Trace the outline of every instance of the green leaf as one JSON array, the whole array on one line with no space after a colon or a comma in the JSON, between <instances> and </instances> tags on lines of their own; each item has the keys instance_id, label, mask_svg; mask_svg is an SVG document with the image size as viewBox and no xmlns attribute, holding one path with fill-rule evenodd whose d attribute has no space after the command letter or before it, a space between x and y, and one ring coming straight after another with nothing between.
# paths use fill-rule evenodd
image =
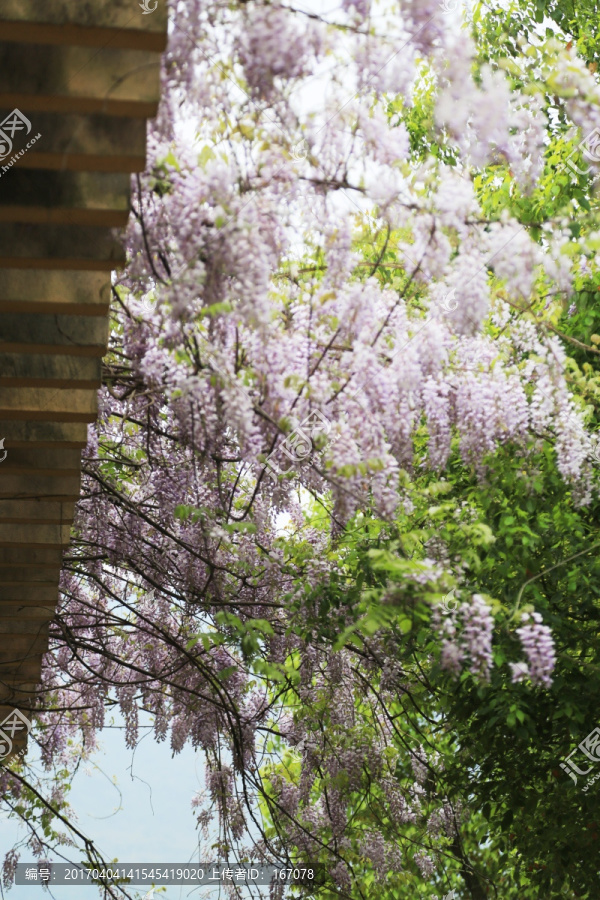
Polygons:
<instances>
[{"instance_id":1,"label":"green leaf","mask_svg":"<svg viewBox=\"0 0 600 900\"><path fill-rule=\"evenodd\" d=\"M221 681L225 681L232 675L237 672L238 666L230 666L222 670L217 673L217 678Z\"/></svg>"}]
</instances>

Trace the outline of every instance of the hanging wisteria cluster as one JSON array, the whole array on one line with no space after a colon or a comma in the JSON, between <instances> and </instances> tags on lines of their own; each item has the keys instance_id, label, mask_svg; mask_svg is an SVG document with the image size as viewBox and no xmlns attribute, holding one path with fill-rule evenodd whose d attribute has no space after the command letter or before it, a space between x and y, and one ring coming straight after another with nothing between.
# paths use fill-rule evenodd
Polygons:
<instances>
[{"instance_id":1,"label":"hanging wisteria cluster","mask_svg":"<svg viewBox=\"0 0 600 900\"><path fill-rule=\"evenodd\" d=\"M476 67L477 49L457 15L446 15L443 4L411 0L387 15L364 0L345 2L338 19L277 4L174 0L160 114L150 135L149 170L134 183L133 211L126 237L129 263L114 283L114 324L97 426L91 430L73 548L65 562L60 613L53 628L38 716L43 761L48 767L94 747L109 702L116 702L125 719L128 746L136 746L140 709L153 714L155 734L177 753L188 741L207 753L207 796L198 803L200 825L208 826L211 806L219 813L222 854L249 843L259 801L269 822L254 849L266 859L288 861L293 848L308 860L319 857L343 897L353 882L347 856L358 844L349 812L359 793L370 790L376 828L362 832L360 854L396 872L413 867L427 881L435 870L436 851L460 848L458 829L467 812L449 801L434 750L416 745L403 752L397 713L424 690L424 676L406 660L394 634L366 639L360 652L311 639L307 599L345 569L335 544L359 512L389 524L411 503L405 479L424 468L443 472L453 452L484 481L497 446L510 444L525 458L546 439L554 444L558 469L583 505L593 489L593 444L566 381L566 356L560 338L519 314L534 292L567 303L578 261L594 255L583 236L575 243L560 222L546 222L541 242L506 212L492 221L483 211L474 186L474 170L500 160L509 164L519 190L531 193L542 170L548 123L543 94L518 91L501 67ZM464 670L486 683L492 666L493 616L484 596L474 591L449 615L435 613L431 652L455 678ZM598 88L570 50L557 51L551 87L583 131L598 118ZM551 635L535 613L517 630L527 662L513 662L512 679L549 687L554 663ZM404 590L439 593L462 572L441 552L406 565ZM410 113L427 85L432 97L431 138L445 152L426 157L411 144ZM353 625L351 601L335 610L341 629ZM404 829L418 826L418 837L402 845ZM288 778L274 764L286 757Z\"/></svg>"}]
</instances>

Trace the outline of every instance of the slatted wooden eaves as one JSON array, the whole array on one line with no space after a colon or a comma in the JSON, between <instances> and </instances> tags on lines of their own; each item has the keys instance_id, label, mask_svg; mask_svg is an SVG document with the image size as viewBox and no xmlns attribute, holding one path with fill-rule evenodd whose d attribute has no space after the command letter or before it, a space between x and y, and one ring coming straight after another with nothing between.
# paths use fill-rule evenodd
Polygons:
<instances>
[{"instance_id":1,"label":"slatted wooden eaves","mask_svg":"<svg viewBox=\"0 0 600 900\"><path fill-rule=\"evenodd\" d=\"M156 114L159 96L159 60L166 43L166 0L158 0L156 11L145 15L137 0L0 0L0 123L16 108L32 125L30 134L15 133L12 153L0 162L0 438L7 456L0 464L0 722L14 705L26 714L40 679L41 659L48 646L48 624L56 607L62 552L68 544L75 503L79 495L81 450L87 443L87 425L95 419L102 357L106 350L111 271L123 261L123 249L110 230L124 226L128 218L130 174L145 168L146 120ZM11 165L6 164L38 133L40 137ZM23 736L15 740L15 752L24 746Z\"/></svg>"}]
</instances>

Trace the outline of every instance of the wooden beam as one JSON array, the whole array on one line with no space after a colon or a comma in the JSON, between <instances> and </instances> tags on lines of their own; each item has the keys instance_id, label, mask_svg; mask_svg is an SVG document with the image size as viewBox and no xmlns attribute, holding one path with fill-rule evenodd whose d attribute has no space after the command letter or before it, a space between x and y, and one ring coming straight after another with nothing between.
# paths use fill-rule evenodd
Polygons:
<instances>
[{"instance_id":1,"label":"wooden beam","mask_svg":"<svg viewBox=\"0 0 600 900\"><path fill-rule=\"evenodd\" d=\"M47 638L48 634L48 621L30 619L32 620L23 620L20 615L16 618L0 617L0 634L9 634L12 636L26 636L33 635Z\"/></svg>"},{"instance_id":2,"label":"wooden beam","mask_svg":"<svg viewBox=\"0 0 600 900\"><path fill-rule=\"evenodd\" d=\"M3 567L1 573L1 579L4 584L20 583L27 581L51 583L56 584L60 573L60 566L49 569L39 566L34 567L30 566L10 565L12 566ZM0 500L0 508L4 504L14 502L10 501ZM13 501L21 503L36 502L38 501Z\"/></svg>"},{"instance_id":3,"label":"wooden beam","mask_svg":"<svg viewBox=\"0 0 600 900\"><path fill-rule=\"evenodd\" d=\"M37 568L49 568L51 569L60 568L62 564L62 550L55 548L41 547L33 548L29 552L27 549L11 547L0 547L0 569L10 568L16 565L33 565Z\"/></svg>"},{"instance_id":4,"label":"wooden beam","mask_svg":"<svg viewBox=\"0 0 600 900\"><path fill-rule=\"evenodd\" d=\"M91 318L74 315L45 315L8 313L3 316L0 337L0 352L15 353L34 353L100 357L104 355L108 336L108 322L106 318Z\"/></svg>"},{"instance_id":5,"label":"wooden beam","mask_svg":"<svg viewBox=\"0 0 600 900\"><path fill-rule=\"evenodd\" d=\"M25 259L50 257L62 260L103 260L112 265L125 260L125 252L122 245L111 232L105 228L70 224L49 228L43 225L12 223L0 223L0 244L3 256Z\"/></svg>"},{"instance_id":6,"label":"wooden beam","mask_svg":"<svg viewBox=\"0 0 600 900\"><path fill-rule=\"evenodd\" d=\"M38 545L68 546L71 534L71 525L51 525L37 524L30 522L26 524L19 523L5 524L0 522L0 544L14 544L23 546ZM0 585L0 599L3 595L2 591L4 587L12 591L19 591L21 586L13 585ZM56 585L50 585L49 597L56 595ZM19 596L11 596L11 599L19 599ZM37 585L33 590L38 590Z\"/></svg>"},{"instance_id":7,"label":"wooden beam","mask_svg":"<svg viewBox=\"0 0 600 900\"><path fill-rule=\"evenodd\" d=\"M34 112L26 106L18 108L35 126L36 132L43 136L33 144L24 155L15 159L12 174L21 168L65 171L69 170L84 171L124 172L141 171L145 168L146 145L146 123L144 119L132 118L128 120L104 115L81 115L56 114L38 110ZM0 121L12 112L11 108L0 109ZM2 183L2 194L7 186ZM16 140L13 145L18 149Z\"/></svg>"},{"instance_id":8,"label":"wooden beam","mask_svg":"<svg viewBox=\"0 0 600 900\"><path fill-rule=\"evenodd\" d=\"M71 45L90 47L100 47L109 46L113 48L155 51L162 52L166 46L166 34L138 31L132 28L101 28L62 24L55 25L26 22L3 22L1 29L3 40L24 43Z\"/></svg>"},{"instance_id":9,"label":"wooden beam","mask_svg":"<svg viewBox=\"0 0 600 900\"><path fill-rule=\"evenodd\" d=\"M46 207L47 208L77 210L103 210L107 212L129 212L129 175L124 173L98 172L50 171L43 169L26 170L15 164L0 182L0 204L7 206Z\"/></svg>"},{"instance_id":10,"label":"wooden beam","mask_svg":"<svg viewBox=\"0 0 600 900\"><path fill-rule=\"evenodd\" d=\"M80 474L81 453L77 450L58 447L50 449L44 449L29 447L20 449L18 453L9 453L7 457L2 464L2 469L0 475L9 472L25 473L30 472L40 474Z\"/></svg>"},{"instance_id":11,"label":"wooden beam","mask_svg":"<svg viewBox=\"0 0 600 900\"><path fill-rule=\"evenodd\" d=\"M93 390L67 390L48 388L34 388L24 387L0 391L0 418L34 419L46 421L77 422L94 422L97 412L97 392Z\"/></svg>"},{"instance_id":12,"label":"wooden beam","mask_svg":"<svg viewBox=\"0 0 600 900\"><path fill-rule=\"evenodd\" d=\"M52 447L59 443L66 448L73 449L83 449L87 444L87 424L75 422L51 422L8 420L0 418L0 434L5 440L5 446L15 449L34 445L38 447Z\"/></svg>"},{"instance_id":13,"label":"wooden beam","mask_svg":"<svg viewBox=\"0 0 600 900\"><path fill-rule=\"evenodd\" d=\"M48 643L48 639L46 635L35 635L12 635L10 641L7 642L8 648L3 641L0 650L0 661L3 661L34 658L47 649Z\"/></svg>"},{"instance_id":14,"label":"wooden beam","mask_svg":"<svg viewBox=\"0 0 600 900\"><path fill-rule=\"evenodd\" d=\"M13 586L0 583L0 601L7 601L14 604L18 601L30 601L31 605L43 603L46 604L55 602L57 595L56 587L50 584L29 584Z\"/></svg>"},{"instance_id":15,"label":"wooden beam","mask_svg":"<svg viewBox=\"0 0 600 900\"><path fill-rule=\"evenodd\" d=\"M109 272L122 267L123 261L96 259L57 258L49 257L39 259L15 256L5 257L0 256L0 268L12 268L70 270L90 272Z\"/></svg>"},{"instance_id":16,"label":"wooden beam","mask_svg":"<svg viewBox=\"0 0 600 900\"><path fill-rule=\"evenodd\" d=\"M1 600L0 605L0 619L17 617L22 621L51 620L55 613L56 609L56 603L29 605L22 603L9 603Z\"/></svg>"},{"instance_id":17,"label":"wooden beam","mask_svg":"<svg viewBox=\"0 0 600 900\"><path fill-rule=\"evenodd\" d=\"M34 682L18 681L11 684L0 681L0 699L4 704L8 703L12 706L17 706L26 714L27 709L31 707L31 701L38 691L38 685Z\"/></svg>"},{"instance_id":18,"label":"wooden beam","mask_svg":"<svg viewBox=\"0 0 600 900\"><path fill-rule=\"evenodd\" d=\"M25 475L19 475L10 473L2 476L0 472L0 498L10 499L27 498L51 499L67 502L78 498L80 489L80 479L78 475L60 476L40 476L29 473Z\"/></svg>"},{"instance_id":19,"label":"wooden beam","mask_svg":"<svg viewBox=\"0 0 600 900\"><path fill-rule=\"evenodd\" d=\"M62 28L68 25L76 25L99 31L102 35L106 29L118 31L123 30L160 35L164 40L166 35L167 19L167 5L165 0L157 1L155 11L149 15L144 15L138 6L133 6L130 0L83 0L74 4L71 0L46 0L42 3L38 0L0 0L0 20L31 23L53 23ZM154 0L151 1L150 8L154 5Z\"/></svg>"},{"instance_id":20,"label":"wooden beam","mask_svg":"<svg viewBox=\"0 0 600 900\"><path fill-rule=\"evenodd\" d=\"M0 652L0 681L4 679L8 682L14 678L18 678L24 680L39 682L41 675L41 665L43 654L41 653L32 656L28 655L15 655L14 653Z\"/></svg>"},{"instance_id":21,"label":"wooden beam","mask_svg":"<svg viewBox=\"0 0 600 900\"><path fill-rule=\"evenodd\" d=\"M21 108L27 107L32 111L64 113L100 114L131 118L139 117L147 119L155 117L158 110L158 102L153 102L126 100L101 99L73 96L62 96L24 93L16 91L0 91L0 107Z\"/></svg>"},{"instance_id":22,"label":"wooden beam","mask_svg":"<svg viewBox=\"0 0 600 900\"><path fill-rule=\"evenodd\" d=\"M75 209L50 209L46 207L16 206L0 206L0 223L8 222L51 225L75 225L108 228L122 228L127 224L128 212L124 211ZM57 162L57 168L60 167L60 158Z\"/></svg>"},{"instance_id":23,"label":"wooden beam","mask_svg":"<svg viewBox=\"0 0 600 900\"><path fill-rule=\"evenodd\" d=\"M111 293L110 276L100 272L61 271L0 268L0 312L6 313L13 312L22 314L42 312L49 314L64 314L75 313L82 318L91 315L105 317L109 306Z\"/></svg>"},{"instance_id":24,"label":"wooden beam","mask_svg":"<svg viewBox=\"0 0 600 900\"><path fill-rule=\"evenodd\" d=\"M105 46L99 49L69 45L59 46L44 44L32 44L27 59L27 66L23 65L23 46L12 42L0 41L0 105L22 108L19 104L7 102L2 98L19 95L50 96L56 100L92 102L91 106L74 112L86 111L94 113L93 102L141 105L156 104L160 91L160 58L156 53L142 50L128 50ZM34 118L32 135L40 132ZM51 107L46 107L47 112L54 111Z\"/></svg>"},{"instance_id":25,"label":"wooden beam","mask_svg":"<svg viewBox=\"0 0 600 900\"><path fill-rule=\"evenodd\" d=\"M96 389L100 388L102 363L100 357L88 357L64 355L0 353L0 387L19 386L39 387L48 386L65 388Z\"/></svg>"}]
</instances>

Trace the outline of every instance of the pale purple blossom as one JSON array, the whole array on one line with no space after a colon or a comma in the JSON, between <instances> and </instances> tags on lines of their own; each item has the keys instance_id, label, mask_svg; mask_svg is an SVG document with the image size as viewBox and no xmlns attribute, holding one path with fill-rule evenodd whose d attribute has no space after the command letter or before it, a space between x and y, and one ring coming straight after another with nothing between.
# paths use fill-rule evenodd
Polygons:
<instances>
[{"instance_id":1,"label":"pale purple blossom","mask_svg":"<svg viewBox=\"0 0 600 900\"><path fill-rule=\"evenodd\" d=\"M523 650L527 658L527 675L534 685L539 685L547 688L551 687L552 681L551 677L556 661L554 645L551 630L548 626L542 624L542 616L539 612L523 613L521 619L523 624L516 632L520 639ZM517 672L516 666L513 666L513 681L521 680L521 674L525 674L520 668Z\"/></svg>"}]
</instances>

